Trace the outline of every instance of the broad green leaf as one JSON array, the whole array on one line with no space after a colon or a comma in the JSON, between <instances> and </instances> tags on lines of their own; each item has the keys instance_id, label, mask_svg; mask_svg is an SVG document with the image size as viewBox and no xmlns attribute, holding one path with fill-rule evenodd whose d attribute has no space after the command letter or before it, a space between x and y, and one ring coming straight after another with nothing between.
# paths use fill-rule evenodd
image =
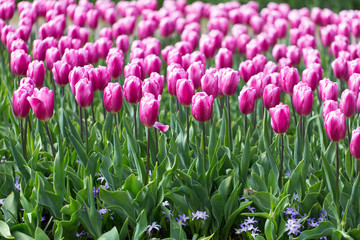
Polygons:
<instances>
[{"instance_id":1,"label":"broad green leaf","mask_svg":"<svg viewBox=\"0 0 360 240\"><path fill-rule=\"evenodd\" d=\"M321 237L330 236L332 232L335 228L334 227L330 222L326 221L323 222L320 222L318 226L315 228L310 230L306 230L301 233L295 240L318 239L317 238Z\"/></svg>"},{"instance_id":2,"label":"broad green leaf","mask_svg":"<svg viewBox=\"0 0 360 240\"><path fill-rule=\"evenodd\" d=\"M14 239L14 238L11 234L9 226L4 222L5 221L0 220L0 236L1 236L7 239Z\"/></svg>"},{"instance_id":3,"label":"broad green leaf","mask_svg":"<svg viewBox=\"0 0 360 240\"><path fill-rule=\"evenodd\" d=\"M119 235L117 230L116 227L113 227L111 230L101 235L98 239L99 240L119 240Z\"/></svg>"}]
</instances>

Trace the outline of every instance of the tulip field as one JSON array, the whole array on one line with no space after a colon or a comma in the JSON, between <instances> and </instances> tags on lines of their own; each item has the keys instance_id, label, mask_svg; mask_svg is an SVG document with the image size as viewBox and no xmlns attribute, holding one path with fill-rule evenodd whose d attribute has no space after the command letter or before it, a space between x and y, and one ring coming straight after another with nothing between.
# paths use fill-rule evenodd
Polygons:
<instances>
[{"instance_id":1,"label":"tulip field","mask_svg":"<svg viewBox=\"0 0 360 240\"><path fill-rule=\"evenodd\" d=\"M254 239L258 240L313 239L360 239L360 179L359 174L360 140L360 11L312 7L295 9L288 4L271 2L260 5L257 1L213 3L181 0L140 0L136 1L84 0L40 0L28 1L0 0L0 239L38 240L57 239L97 239L101 240L144 239Z\"/></svg>"}]
</instances>

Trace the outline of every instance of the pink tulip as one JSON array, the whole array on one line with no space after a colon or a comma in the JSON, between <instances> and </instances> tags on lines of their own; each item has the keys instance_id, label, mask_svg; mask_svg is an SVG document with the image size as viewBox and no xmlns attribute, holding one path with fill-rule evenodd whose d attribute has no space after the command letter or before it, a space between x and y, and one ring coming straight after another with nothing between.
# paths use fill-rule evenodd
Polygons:
<instances>
[{"instance_id":1,"label":"pink tulip","mask_svg":"<svg viewBox=\"0 0 360 240\"><path fill-rule=\"evenodd\" d=\"M218 92L221 90L218 90L218 75L207 72L206 72L201 79L201 87L203 91L204 92L208 95L213 97L214 99L218 96Z\"/></svg>"},{"instance_id":2,"label":"pink tulip","mask_svg":"<svg viewBox=\"0 0 360 240\"><path fill-rule=\"evenodd\" d=\"M333 82L328 79L325 78L319 82L319 93L322 100L323 101L331 99L332 100L337 101L338 97L338 87L337 83Z\"/></svg>"},{"instance_id":3,"label":"pink tulip","mask_svg":"<svg viewBox=\"0 0 360 240\"><path fill-rule=\"evenodd\" d=\"M253 75L247 83L247 86L252 87L256 89L256 99L261 99L263 96L264 87L271 83L271 79L269 75L266 75L262 72L259 73L255 75Z\"/></svg>"},{"instance_id":4,"label":"pink tulip","mask_svg":"<svg viewBox=\"0 0 360 240\"><path fill-rule=\"evenodd\" d=\"M275 61L278 62L281 58L286 57L287 53L287 48L285 44L276 44L272 50L272 56L273 56Z\"/></svg>"},{"instance_id":5,"label":"pink tulip","mask_svg":"<svg viewBox=\"0 0 360 240\"><path fill-rule=\"evenodd\" d=\"M300 50L297 46L288 46L287 49L286 58L290 59L291 61L291 65L296 66L294 65L298 65L300 62L301 57Z\"/></svg>"},{"instance_id":6,"label":"pink tulip","mask_svg":"<svg viewBox=\"0 0 360 240\"><path fill-rule=\"evenodd\" d=\"M273 129L277 134L281 134L286 133L290 126L290 121L291 117L290 116L289 106L287 105L283 105L281 102L280 104L272 108L270 108L271 121L271 125Z\"/></svg>"},{"instance_id":7,"label":"pink tulip","mask_svg":"<svg viewBox=\"0 0 360 240\"><path fill-rule=\"evenodd\" d=\"M251 60L247 60L243 62L242 61L239 67L239 71L241 79L245 82L248 82L250 78L254 75L255 75L255 66Z\"/></svg>"},{"instance_id":8,"label":"pink tulip","mask_svg":"<svg viewBox=\"0 0 360 240\"><path fill-rule=\"evenodd\" d=\"M146 73L149 77L151 73L154 72L160 73L162 64L161 60L158 56L154 54L149 54L151 55L146 56L144 60L145 70Z\"/></svg>"},{"instance_id":9,"label":"pink tulip","mask_svg":"<svg viewBox=\"0 0 360 240\"><path fill-rule=\"evenodd\" d=\"M30 55L29 55L22 50L18 49L11 53L11 58L10 62L11 70L14 74L18 76L21 75L26 75L27 70L29 65L31 61L31 59Z\"/></svg>"},{"instance_id":10,"label":"pink tulip","mask_svg":"<svg viewBox=\"0 0 360 240\"><path fill-rule=\"evenodd\" d=\"M200 51L204 54L207 59L209 59L213 57L215 53L216 47L216 43L215 39L209 36L205 35L204 35L200 38L199 47Z\"/></svg>"},{"instance_id":11,"label":"pink tulip","mask_svg":"<svg viewBox=\"0 0 360 240\"><path fill-rule=\"evenodd\" d=\"M253 39L254 40L251 40L248 44L247 42L246 49L246 58L250 60L254 58L258 53L260 53L259 45L257 41Z\"/></svg>"},{"instance_id":12,"label":"pink tulip","mask_svg":"<svg viewBox=\"0 0 360 240\"><path fill-rule=\"evenodd\" d=\"M346 118L350 118L351 117L355 114L356 108L356 96L354 92L348 89L347 89L342 93L340 103L340 108L341 112L345 115Z\"/></svg>"},{"instance_id":13,"label":"pink tulip","mask_svg":"<svg viewBox=\"0 0 360 240\"><path fill-rule=\"evenodd\" d=\"M305 68L302 74L302 82L306 83L312 90L313 92L316 89L319 83L319 78L317 73L313 69Z\"/></svg>"},{"instance_id":14,"label":"pink tulip","mask_svg":"<svg viewBox=\"0 0 360 240\"><path fill-rule=\"evenodd\" d=\"M173 49L168 53L167 58L167 64L170 65L174 63L182 64L182 56L179 50L174 48L175 49Z\"/></svg>"},{"instance_id":15,"label":"pink tulip","mask_svg":"<svg viewBox=\"0 0 360 240\"><path fill-rule=\"evenodd\" d=\"M263 102L266 109L268 110L280 104L280 99L281 89L277 86L273 84L269 84L264 88L263 95Z\"/></svg>"},{"instance_id":16,"label":"pink tulip","mask_svg":"<svg viewBox=\"0 0 360 240\"><path fill-rule=\"evenodd\" d=\"M109 27L104 27L106 28L102 28L99 32L99 38L104 38L112 41L113 39L113 30Z\"/></svg>"},{"instance_id":17,"label":"pink tulip","mask_svg":"<svg viewBox=\"0 0 360 240\"><path fill-rule=\"evenodd\" d=\"M348 63L345 59L341 58L336 58L332 63L331 65L335 76L336 78L341 79L345 81L347 81L349 76L348 69Z\"/></svg>"},{"instance_id":18,"label":"pink tulip","mask_svg":"<svg viewBox=\"0 0 360 240\"><path fill-rule=\"evenodd\" d=\"M170 71L168 71L167 76L167 85L168 91L171 95L176 96L176 85L178 80L183 78L187 78L187 73L184 69L180 67L175 67L177 68L174 68Z\"/></svg>"},{"instance_id":19,"label":"pink tulip","mask_svg":"<svg viewBox=\"0 0 360 240\"><path fill-rule=\"evenodd\" d=\"M177 98L180 103L181 104L187 107L191 105L192 97L193 97L195 93L194 86L191 80L189 79L179 79L176 83L176 92Z\"/></svg>"},{"instance_id":20,"label":"pink tulip","mask_svg":"<svg viewBox=\"0 0 360 240\"><path fill-rule=\"evenodd\" d=\"M112 41L108 39L104 38L99 38L95 43L96 50L99 58L104 59L107 57L109 51L112 46Z\"/></svg>"},{"instance_id":21,"label":"pink tulip","mask_svg":"<svg viewBox=\"0 0 360 240\"><path fill-rule=\"evenodd\" d=\"M327 114L325 118L325 130L327 134L331 141L338 142L344 139L346 135L346 123L345 116L340 110L336 110Z\"/></svg>"},{"instance_id":22,"label":"pink tulip","mask_svg":"<svg viewBox=\"0 0 360 240\"><path fill-rule=\"evenodd\" d=\"M174 20L170 17L164 17L166 18L162 18L159 25L159 28L161 36L166 37L170 36L173 32L174 34L176 24Z\"/></svg>"},{"instance_id":23,"label":"pink tulip","mask_svg":"<svg viewBox=\"0 0 360 240\"><path fill-rule=\"evenodd\" d=\"M107 67L103 66L98 66L97 68L98 76L99 74L98 78L95 78L95 81L92 81L92 84L96 86L92 88L100 91L104 91L105 87L111 82L111 76L109 71Z\"/></svg>"},{"instance_id":24,"label":"pink tulip","mask_svg":"<svg viewBox=\"0 0 360 240\"><path fill-rule=\"evenodd\" d=\"M352 132L352 133L350 145L350 151L352 155L355 159L359 159L360 157L360 127L359 127Z\"/></svg>"},{"instance_id":25,"label":"pink tulip","mask_svg":"<svg viewBox=\"0 0 360 240\"><path fill-rule=\"evenodd\" d=\"M76 83L75 88L75 99L79 105L80 107L85 108L90 106L93 102L93 87L91 81L86 78L82 78Z\"/></svg>"},{"instance_id":26,"label":"pink tulip","mask_svg":"<svg viewBox=\"0 0 360 240\"><path fill-rule=\"evenodd\" d=\"M327 114L331 112L339 109L339 105L338 105L337 101L331 100L326 100L323 104L323 112L322 114L324 122L325 120L325 119L327 115Z\"/></svg>"},{"instance_id":27,"label":"pink tulip","mask_svg":"<svg viewBox=\"0 0 360 240\"><path fill-rule=\"evenodd\" d=\"M286 67L281 70L281 82L282 90L288 94L292 95L294 86L299 83L299 77L298 70L295 68Z\"/></svg>"},{"instance_id":28,"label":"pink tulip","mask_svg":"<svg viewBox=\"0 0 360 240\"><path fill-rule=\"evenodd\" d=\"M229 69L224 69L224 72L219 80L220 89L223 95L224 94L226 96L231 96L235 94L236 92L237 86L240 81L240 77L238 72L232 69L228 68Z\"/></svg>"},{"instance_id":29,"label":"pink tulip","mask_svg":"<svg viewBox=\"0 0 360 240\"><path fill-rule=\"evenodd\" d=\"M145 79L143 83L142 84L142 94L144 97L145 93L150 93L154 95L156 99L158 96L162 94L162 91L161 86L159 82L156 78L152 77L148 77L150 78Z\"/></svg>"},{"instance_id":30,"label":"pink tulip","mask_svg":"<svg viewBox=\"0 0 360 240\"><path fill-rule=\"evenodd\" d=\"M225 48L220 48L216 56L215 57L215 61L216 67L217 69L224 68L232 68L233 62L233 55L231 51Z\"/></svg>"},{"instance_id":31,"label":"pink tulip","mask_svg":"<svg viewBox=\"0 0 360 240\"><path fill-rule=\"evenodd\" d=\"M121 76L122 72L123 64L123 57L121 54L115 53L113 54L109 54L106 59L107 66L109 70L109 72L112 78L117 79Z\"/></svg>"},{"instance_id":32,"label":"pink tulip","mask_svg":"<svg viewBox=\"0 0 360 240\"><path fill-rule=\"evenodd\" d=\"M233 53L235 53L237 42L236 43L236 38L232 36L225 36L225 38L223 40L221 47L224 48L228 49L229 50Z\"/></svg>"},{"instance_id":33,"label":"pink tulip","mask_svg":"<svg viewBox=\"0 0 360 240\"><path fill-rule=\"evenodd\" d=\"M116 113L120 111L122 106L122 100L123 98L122 89L119 83L110 83L105 87L104 92L103 98L104 104L104 106L107 111L111 113Z\"/></svg>"},{"instance_id":34,"label":"pink tulip","mask_svg":"<svg viewBox=\"0 0 360 240\"><path fill-rule=\"evenodd\" d=\"M89 42L85 44L83 48L87 50L88 52L88 62L92 64L94 64L98 62L98 56L95 44Z\"/></svg>"},{"instance_id":35,"label":"pink tulip","mask_svg":"<svg viewBox=\"0 0 360 240\"><path fill-rule=\"evenodd\" d=\"M94 9L89 10L86 14L86 21L88 26L92 29L96 29L98 25L98 22L99 14L98 10Z\"/></svg>"},{"instance_id":36,"label":"pink tulip","mask_svg":"<svg viewBox=\"0 0 360 240\"><path fill-rule=\"evenodd\" d=\"M65 86L69 81L69 74L71 70L71 68L69 64L65 62L61 61L58 61L53 64L53 66L52 73L54 77L54 81L60 86Z\"/></svg>"},{"instance_id":37,"label":"pink tulip","mask_svg":"<svg viewBox=\"0 0 360 240\"><path fill-rule=\"evenodd\" d=\"M298 114L303 117L308 115L311 113L313 105L313 93L311 89L306 83L302 82L301 82L294 86L292 100L294 106Z\"/></svg>"},{"instance_id":38,"label":"pink tulip","mask_svg":"<svg viewBox=\"0 0 360 240\"><path fill-rule=\"evenodd\" d=\"M52 117L54 108L54 92L45 87L44 87L39 90L34 88L34 92L32 96L28 96L27 99L30 105L33 110L35 115L39 120L43 121L47 121Z\"/></svg>"},{"instance_id":39,"label":"pink tulip","mask_svg":"<svg viewBox=\"0 0 360 240\"><path fill-rule=\"evenodd\" d=\"M116 39L116 44L117 48L121 50L125 53L128 51L129 45L129 37L126 35L119 35Z\"/></svg>"},{"instance_id":40,"label":"pink tulip","mask_svg":"<svg viewBox=\"0 0 360 240\"><path fill-rule=\"evenodd\" d=\"M196 61L191 64L187 70L188 78L193 82L194 86L195 89L197 90L201 88L201 79L205 73L205 68L204 64L200 61Z\"/></svg>"},{"instance_id":41,"label":"pink tulip","mask_svg":"<svg viewBox=\"0 0 360 240\"><path fill-rule=\"evenodd\" d=\"M149 128L153 126L154 126L155 123L159 114L160 100L160 96L159 99L155 98L153 94L149 93L145 93L144 97L141 98L139 110L139 114L141 123L145 126Z\"/></svg>"},{"instance_id":42,"label":"pink tulip","mask_svg":"<svg viewBox=\"0 0 360 240\"><path fill-rule=\"evenodd\" d=\"M137 27L139 39L144 39L153 35L156 28L156 23L154 21L150 20L144 20L139 22Z\"/></svg>"},{"instance_id":43,"label":"pink tulip","mask_svg":"<svg viewBox=\"0 0 360 240\"><path fill-rule=\"evenodd\" d=\"M142 67L138 62L131 61L133 62L128 63L124 68L124 77L127 78L131 76L135 76L139 78L140 79L142 79L146 76L143 76L143 72Z\"/></svg>"},{"instance_id":44,"label":"pink tulip","mask_svg":"<svg viewBox=\"0 0 360 240\"><path fill-rule=\"evenodd\" d=\"M61 54L59 50L57 48L53 47L51 48L49 48L46 52L46 66L48 70L52 70L53 66L53 64L61 59Z\"/></svg>"},{"instance_id":45,"label":"pink tulip","mask_svg":"<svg viewBox=\"0 0 360 240\"><path fill-rule=\"evenodd\" d=\"M75 96L75 85L83 78L88 78L88 74L87 73L83 67L76 67L71 70L71 67L65 62L58 61L57 63L54 63L54 67L53 70L54 70L56 65L58 65L60 71L61 67L64 63L64 70L62 71L66 72L69 68L70 70L70 71L68 75L68 78L66 78L66 75L59 75L59 83L63 85L66 85L68 81L70 84L71 91ZM58 73L54 74L54 80L55 78L55 74L56 76L57 74Z\"/></svg>"},{"instance_id":46,"label":"pink tulip","mask_svg":"<svg viewBox=\"0 0 360 240\"><path fill-rule=\"evenodd\" d=\"M13 111L15 116L22 119L28 116L30 109L30 105L27 99L27 98L31 96L31 95L27 90L23 88L19 88L13 93L12 104Z\"/></svg>"},{"instance_id":47,"label":"pink tulip","mask_svg":"<svg viewBox=\"0 0 360 240\"><path fill-rule=\"evenodd\" d=\"M257 54L252 60L253 63L255 67L255 73L258 73L263 71L265 66L267 62L267 60L266 56L265 56L261 54Z\"/></svg>"},{"instance_id":48,"label":"pink tulip","mask_svg":"<svg viewBox=\"0 0 360 240\"><path fill-rule=\"evenodd\" d=\"M204 92L197 92L192 98L191 108L192 114L195 119L200 122L204 122L208 121L212 117L213 107L213 100L214 100L213 96L208 95Z\"/></svg>"},{"instance_id":49,"label":"pink tulip","mask_svg":"<svg viewBox=\"0 0 360 240\"><path fill-rule=\"evenodd\" d=\"M322 44L326 47L330 47L331 44L334 40L335 36L337 32L337 27L334 25L328 25L328 26L321 28L320 35L321 33L321 40Z\"/></svg>"},{"instance_id":50,"label":"pink tulip","mask_svg":"<svg viewBox=\"0 0 360 240\"><path fill-rule=\"evenodd\" d=\"M290 35L289 40L290 38L290 44L295 45L297 44L298 40L301 36L300 30L296 28L292 28L294 29L290 29Z\"/></svg>"},{"instance_id":51,"label":"pink tulip","mask_svg":"<svg viewBox=\"0 0 360 240\"><path fill-rule=\"evenodd\" d=\"M360 74L356 73L352 74L349 78L348 85L349 83L349 89L355 93L357 95L359 94L360 90Z\"/></svg>"},{"instance_id":52,"label":"pink tulip","mask_svg":"<svg viewBox=\"0 0 360 240\"><path fill-rule=\"evenodd\" d=\"M357 110L359 114L360 112L360 92L357 99Z\"/></svg>"},{"instance_id":53,"label":"pink tulip","mask_svg":"<svg viewBox=\"0 0 360 240\"><path fill-rule=\"evenodd\" d=\"M37 60L35 60L29 64L27 72L27 77L31 78L33 82L37 88L41 88L43 84L45 76L45 68L44 63Z\"/></svg>"},{"instance_id":54,"label":"pink tulip","mask_svg":"<svg viewBox=\"0 0 360 240\"><path fill-rule=\"evenodd\" d=\"M246 115L252 113L254 110L255 105L256 89L252 87L250 87L244 86L242 89L238 98L239 106L241 113Z\"/></svg>"},{"instance_id":55,"label":"pink tulip","mask_svg":"<svg viewBox=\"0 0 360 240\"><path fill-rule=\"evenodd\" d=\"M10 52L12 52L18 49L20 49L27 53L28 51L28 47L26 43L21 39L17 39L13 41L12 41L10 49Z\"/></svg>"},{"instance_id":56,"label":"pink tulip","mask_svg":"<svg viewBox=\"0 0 360 240\"><path fill-rule=\"evenodd\" d=\"M252 29L255 34L259 34L262 30L264 24L264 20L259 16L257 15L253 15L255 16L251 17L250 22L249 22Z\"/></svg>"},{"instance_id":57,"label":"pink tulip","mask_svg":"<svg viewBox=\"0 0 360 240\"><path fill-rule=\"evenodd\" d=\"M271 61L268 61L265 65L263 71L266 74L270 74L278 71L278 68L277 64Z\"/></svg>"},{"instance_id":58,"label":"pink tulip","mask_svg":"<svg viewBox=\"0 0 360 240\"><path fill-rule=\"evenodd\" d=\"M246 34L241 34L237 39L237 48L240 54L245 54L246 52L246 47L248 43L249 43L251 39L248 34L244 33Z\"/></svg>"},{"instance_id":59,"label":"pink tulip","mask_svg":"<svg viewBox=\"0 0 360 240\"><path fill-rule=\"evenodd\" d=\"M20 89L20 88L26 90L30 95L30 96L32 95L35 88L35 84L34 84L33 80L28 77L24 78L23 77L20 81L19 87L18 89Z\"/></svg>"},{"instance_id":60,"label":"pink tulip","mask_svg":"<svg viewBox=\"0 0 360 240\"><path fill-rule=\"evenodd\" d=\"M138 77L134 76L131 76L127 78L126 77L123 88L124 90L124 96L127 102L134 104L138 103L141 99L142 95L142 82Z\"/></svg>"}]
</instances>

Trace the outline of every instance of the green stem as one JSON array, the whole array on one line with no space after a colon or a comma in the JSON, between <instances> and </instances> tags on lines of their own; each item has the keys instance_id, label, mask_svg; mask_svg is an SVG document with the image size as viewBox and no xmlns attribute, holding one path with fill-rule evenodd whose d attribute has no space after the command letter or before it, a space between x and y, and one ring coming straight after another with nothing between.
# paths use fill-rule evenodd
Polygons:
<instances>
[{"instance_id":1,"label":"green stem","mask_svg":"<svg viewBox=\"0 0 360 240\"><path fill-rule=\"evenodd\" d=\"M359 170L359 159L357 159L357 163L356 172L356 178L358 176Z\"/></svg>"},{"instance_id":2,"label":"green stem","mask_svg":"<svg viewBox=\"0 0 360 240\"><path fill-rule=\"evenodd\" d=\"M146 168L146 175L145 184L147 184L149 176L150 166L150 153L149 155L150 135L149 128L147 128L147 150L146 155L147 153Z\"/></svg>"},{"instance_id":3,"label":"green stem","mask_svg":"<svg viewBox=\"0 0 360 240\"><path fill-rule=\"evenodd\" d=\"M20 119L20 130L22 149L22 153L25 159L25 150L24 139L23 124L23 119Z\"/></svg>"},{"instance_id":4,"label":"green stem","mask_svg":"<svg viewBox=\"0 0 360 240\"><path fill-rule=\"evenodd\" d=\"M338 143L336 143L336 184L335 188L336 186L335 192L336 190L335 195L335 203L337 207L338 214L340 214L339 196L339 166L340 168L339 163L339 150Z\"/></svg>"},{"instance_id":5,"label":"green stem","mask_svg":"<svg viewBox=\"0 0 360 240\"><path fill-rule=\"evenodd\" d=\"M117 134L118 132L118 127L117 120L116 113L114 115L115 127Z\"/></svg>"},{"instance_id":6,"label":"green stem","mask_svg":"<svg viewBox=\"0 0 360 240\"><path fill-rule=\"evenodd\" d=\"M136 111L136 105L135 103L133 110L134 120L134 125L135 137L137 140L137 118L136 114L137 116Z\"/></svg>"},{"instance_id":7,"label":"green stem","mask_svg":"<svg viewBox=\"0 0 360 240\"><path fill-rule=\"evenodd\" d=\"M96 122L95 118L94 107L92 103L91 106L91 110L92 114L93 124L97 123Z\"/></svg>"},{"instance_id":8,"label":"green stem","mask_svg":"<svg viewBox=\"0 0 360 240\"><path fill-rule=\"evenodd\" d=\"M87 113L85 108L84 107L84 112L85 120L84 118L85 122L85 137L86 149L86 153L88 153L88 133L87 118Z\"/></svg>"},{"instance_id":9,"label":"green stem","mask_svg":"<svg viewBox=\"0 0 360 240\"><path fill-rule=\"evenodd\" d=\"M283 134L279 135L281 136L281 154L280 163L279 178L279 184L280 188L282 187L282 183L283 167L283 159L284 149Z\"/></svg>"},{"instance_id":10,"label":"green stem","mask_svg":"<svg viewBox=\"0 0 360 240\"><path fill-rule=\"evenodd\" d=\"M231 152L232 150L232 141L231 126L231 118L230 103L230 97L227 97L227 101L228 117L228 127L229 143L229 148Z\"/></svg>"},{"instance_id":11,"label":"green stem","mask_svg":"<svg viewBox=\"0 0 360 240\"><path fill-rule=\"evenodd\" d=\"M291 102L293 113L294 118L295 122L295 126L297 126L297 122L296 113L292 100Z\"/></svg>"},{"instance_id":12,"label":"green stem","mask_svg":"<svg viewBox=\"0 0 360 240\"><path fill-rule=\"evenodd\" d=\"M52 151L53 157L55 160L55 151L53 143L50 132L50 130L49 130L47 122L45 120L44 125L45 123L45 127L49 140Z\"/></svg>"},{"instance_id":13,"label":"green stem","mask_svg":"<svg viewBox=\"0 0 360 240\"><path fill-rule=\"evenodd\" d=\"M83 138L83 132L82 117L82 110L79 104L79 114L80 120L79 118L80 130L80 136L82 140Z\"/></svg>"},{"instance_id":14,"label":"green stem","mask_svg":"<svg viewBox=\"0 0 360 240\"><path fill-rule=\"evenodd\" d=\"M244 122L245 136L245 140L246 138L248 128L247 123L247 115L244 115Z\"/></svg>"},{"instance_id":15,"label":"green stem","mask_svg":"<svg viewBox=\"0 0 360 240\"><path fill-rule=\"evenodd\" d=\"M256 99L254 104L253 119L253 124L254 130L256 127L256 108L257 110L256 106L257 104Z\"/></svg>"},{"instance_id":16,"label":"green stem","mask_svg":"<svg viewBox=\"0 0 360 240\"><path fill-rule=\"evenodd\" d=\"M186 107L186 114L187 128L187 139L186 137L187 141L186 139L187 144L189 144L189 107Z\"/></svg>"},{"instance_id":17,"label":"green stem","mask_svg":"<svg viewBox=\"0 0 360 240\"><path fill-rule=\"evenodd\" d=\"M202 123L203 137L203 167L205 167L206 157L206 137L205 126L205 122Z\"/></svg>"}]
</instances>

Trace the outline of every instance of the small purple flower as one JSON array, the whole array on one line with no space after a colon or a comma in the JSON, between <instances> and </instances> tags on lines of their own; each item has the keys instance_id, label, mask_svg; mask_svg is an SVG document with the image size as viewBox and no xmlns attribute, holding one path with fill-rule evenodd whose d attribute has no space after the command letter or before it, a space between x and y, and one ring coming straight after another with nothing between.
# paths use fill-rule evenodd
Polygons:
<instances>
[{"instance_id":1,"label":"small purple flower","mask_svg":"<svg viewBox=\"0 0 360 240\"><path fill-rule=\"evenodd\" d=\"M6 158L4 154L0 160L0 163L4 163L6 159Z\"/></svg>"},{"instance_id":2,"label":"small purple flower","mask_svg":"<svg viewBox=\"0 0 360 240\"><path fill-rule=\"evenodd\" d=\"M161 226L155 222L151 223L153 224L147 226L146 229L147 233L149 234L147 235L150 235L152 230L154 229L158 231L160 230Z\"/></svg>"},{"instance_id":3,"label":"small purple flower","mask_svg":"<svg viewBox=\"0 0 360 240\"><path fill-rule=\"evenodd\" d=\"M290 177L291 177L290 171L288 170L287 170L284 175Z\"/></svg>"},{"instance_id":4,"label":"small purple flower","mask_svg":"<svg viewBox=\"0 0 360 240\"><path fill-rule=\"evenodd\" d=\"M166 200L167 201L163 201L162 204L162 205L166 207L166 206L170 206L169 202Z\"/></svg>"},{"instance_id":5,"label":"small purple flower","mask_svg":"<svg viewBox=\"0 0 360 240\"><path fill-rule=\"evenodd\" d=\"M247 205L247 209L252 213L255 213L256 211L255 207L251 207L250 204L248 207Z\"/></svg>"},{"instance_id":6,"label":"small purple flower","mask_svg":"<svg viewBox=\"0 0 360 240\"><path fill-rule=\"evenodd\" d=\"M197 219L197 220L200 219L206 220L209 216L207 215L206 211L202 212L200 211L195 212L197 213L192 213L192 220Z\"/></svg>"},{"instance_id":7,"label":"small purple flower","mask_svg":"<svg viewBox=\"0 0 360 240\"><path fill-rule=\"evenodd\" d=\"M303 228L303 227L301 223L301 219L299 219L291 218L287 220L285 232L288 232L288 235L294 234L292 235L297 235L302 232L301 231L300 229Z\"/></svg>"},{"instance_id":8,"label":"small purple flower","mask_svg":"<svg viewBox=\"0 0 360 240\"><path fill-rule=\"evenodd\" d=\"M109 210L110 212L110 210L105 208L104 209L100 209L99 212L102 218Z\"/></svg>"},{"instance_id":9,"label":"small purple flower","mask_svg":"<svg viewBox=\"0 0 360 240\"><path fill-rule=\"evenodd\" d=\"M106 179L100 174L98 174L99 178L98 176L97 180L100 181L101 184L103 184L103 183Z\"/></svg>"},{"instance_id":10,"label":"small purple flower","mask_svg":"<svg viewBox=\"0 0 360 240\"><path fill-rule=\"evenodd\" d=\"M46 219L46 217L44 216L41 217L41 222L45 221Z\"/></svg>"},{"instance_id":11,"label":"small purple flower","mask_svg":"<svg viewBox=\"0 0 360 240\"><path fill-rule=\"evenodd\" d=\"M15 182L14 186L16 190L20 191L21 189L21 184L19 182L19 178L17 177L15 177Z\"/></svg>"},{"instance_id":12,"label":"small purple flower","mask_svg":"<svg viewBox=\"0 0 360 240\"><path fill-rule=\"evenodd\" d=\"M299 215L299 212L293 208L286 208L285 212L284 210L285 215L290 215L291 217L292 218L293 218L298 215Z\"/></svg>"},{"instance_id":13,"label":"small purple flower","mask_svg":"<svg viewBox=\"0 0 360 240\"><path fill-rule=\"evenodd\" d=\"M179 215L179 218L176 218L177 221L179 225L181 225L185 226L185 223L189 220L189 216L188 218L184 213L183 215Z\"/></svg>"},{"instance_id":14,"label":"small purple flower","mask_svg":"<svg viewBox=\"0 0 360 240\"><path fill-rule=\"evenodd\" d=\"M308 218L307 221L308 221L308 225L310 228L314 228L318 226L319 224L319 222L315 221L315 218Z\"/></svg>"},{"instance_id":15,"label":"small purple flower","mask_svg":"<svg viewBox=\"0 0 360 240\"><path fill-rule=\"evenodd\" d=\"M5 200L5 198L1 199L0 200L0 205L3 205L3 203Z\"/></svg>"},{"instance_id":16,"label":"small purple flower","mask_svg":"<svg viewBox=\"0 0 360 240\"><path fill-rule=\"evenodd\" d=\"M107 189L109 189L110 188L107 182L105 182L104 188Z\"/></svg>"},{"instance_id":17,"label":"small purple flower","mask_svg":"<svg viewBox=\"0 0 360 240\"><path fill-rule=\"evenodd\" d=\"M294 192L293 198L295 201L300 202L300 199L297 193L296 195Z\"/></svg>"},{"instance_id":18,"label":"small purple flower","mask_svg":"<svg viewBox=\"0 0 360 240\"><path fill-rule=\"evenodd\" d=\"M255 221L255 217L249 217L245 219L244 222L246 225L250 225L254 224L258 222L256 219Z\"/></svg>"},{"instance_id":19,"label":"small purple flower","mask_svg":"<svg viewBox=\"0 0 360 240\"><path fill-rule=\"evenodd\" d=\"M78 238L82 236L85 236L86 234L86 232L84 231L79 232L81 233L76 233L76 237Z\"/></svg>"}]
</instances>

